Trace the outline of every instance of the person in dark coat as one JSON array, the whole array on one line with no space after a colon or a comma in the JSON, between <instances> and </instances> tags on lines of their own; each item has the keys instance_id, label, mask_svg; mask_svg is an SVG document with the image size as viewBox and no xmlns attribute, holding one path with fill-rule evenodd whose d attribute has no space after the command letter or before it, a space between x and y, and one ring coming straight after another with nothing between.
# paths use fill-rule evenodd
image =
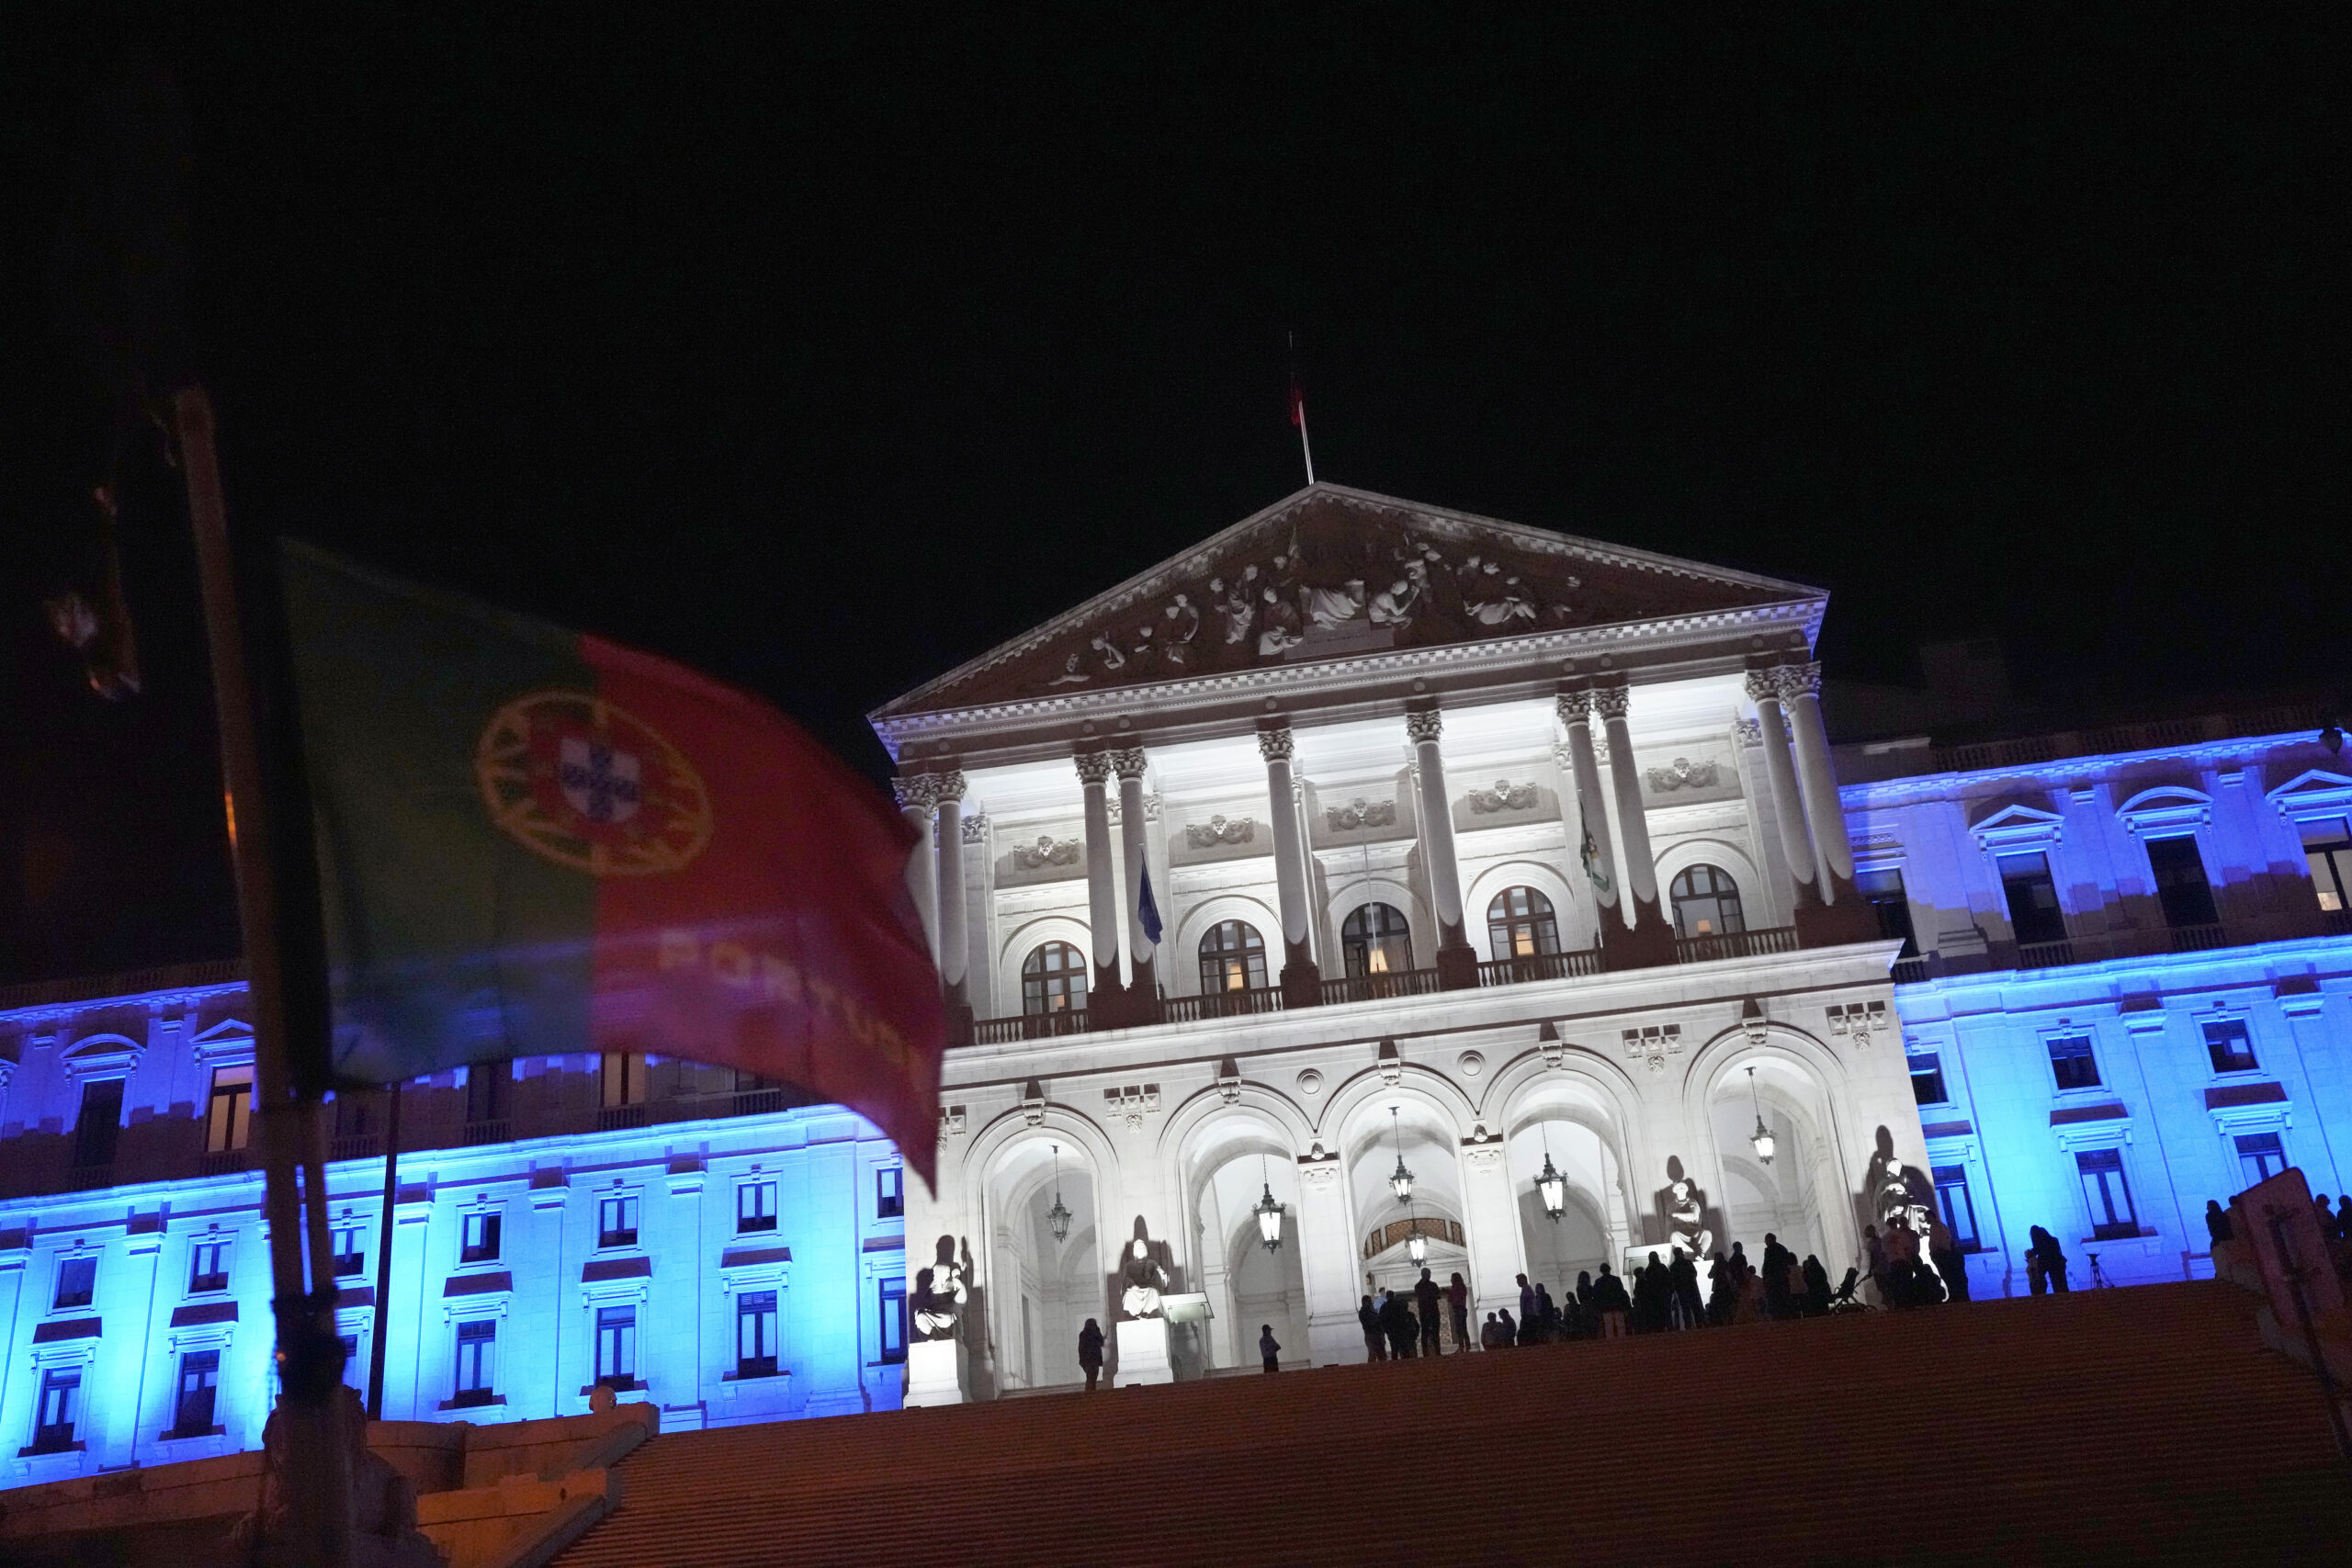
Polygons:
<instances>
[{"instance_id":1,"label":"person in dark coat","mask_svg":"<svg viewBox=\"0 0 2352 1568\"><path fill-rule=\"evenodd\" d=\"M1720 1251L1710 1258L1708 1274L1709 1292L1706 1308L1707 1319L1713 1326L1730 1323L1736 1309L1737 1292L1736 1276L1729 1260Z\"/></svg>"},{"instance_id":2,"label":"person in dark coat","mask_svg":"<svg viewBox=\"0 0 2352 1568\"><path fill-rule=\"evenodd\" d=\"M1631 1304L1622 1280L1613 1274L1609 1264L1603 1262L1593 1284L1593 1302L1602 1337L1622 1337L1627 1333Z\"/></svg>"},{"instance_id":3,"label":"person in dark coat","mask_svg":"<svg viewBox=\"0 0 2352 1568\"><path fill-rule=\"evenodd\" d=\"M1538 1321L1538 1305L1535 1290L1525 1273L1515 1276L1520 1291L1518 1327L1519 1342L1524 1344L1532 1342Z\"/></svg>"},{"instance_id":4,"label":"person in dark coat","mask_svg":"<svg viewBox=\"0 0 2352 1568\"><path fill-rule=\"evenodd\" d=\"M1434 1282L1430 1269L1423 1268L1419 1281L1413 1287L1419 1327L1419 1354L1432 1357L1439 1353L1441 1340L1440 1314L1441 1288Z\"/></svg>"},{"instance_id":5,"label":"person in dark coat","mask_svg":"<svg viewBox=\"0 0 2352 1568\"><path fill-rule=\"evenodd\" d=\"M1696 1263L1679 1247L1674 1249L1673 1261L1669 1269L1674 1300L1680 1320L1679 1326L1686 1329L1702 1326L1706 1320L1698 1284Z\"/></svg>"},{"instance_id":6,"label":"person in dark coat","mask_svg":"<svg viewBox=\"0 0 2352 1568\"><path fill-rule=\"evenodd\" d=\"M1538 1341L1548 1343L1562 1337L1560 1314L1556 1304L1549 1295L1547 1288L1540 1281L1536 1285L1538 1313Z\"/></svg>"},{"instance_id":7,"label":"person in dark coat","mask_svg":"<svg viewBox=\"0 0 2352 1568\"><path fill-rule=\"evenodd\" d=\"M1444 1291L1458 1353L1467 1351L1471 1347L1469 1325L1469 1289L1462 1274L1457 1271L1452 1274L1450 1282Z\"/></svg>"},{"instance_id":8,"label":"person in dark coat","mask_svg":"<svg viewBox=\"0 0 2352 1568\"><path fill-rule=\"evenodd\" d=\"M1262 1325L1260 1345L1264 1372L1271 1374L1278 1372L1281 1346L1272 1334L1270 1323Z\"/></svg>"},{"instance_id":9,"label":"person in dark coat","mask_svg":"<svg viewBox=\"0 0 2352 1568\"><path fill-rule=\"evenodd\" d=\"M1358 1316L1366 1344L1368 1361L1385 1361L1387 1358L1385 1336L1378 1309L1374 1305L1373 1297L1369 1294L1363 1296Z\"/></svg>"},{"instance_id":10,"label":"person in dark coat","mask_svg":"<svg viewBox=\"0 0 2352 1568\"><path fill-rule=\"evenodd\" d=\"M1404 1292L1389 1293L1382 1316L1383 1328L1387 1337L1391 1359L1399 1360L1412 1358L1419 1335L1419 1327L1412 1310L1408 1304Z\"/></svg>"},{"instance_id":11,"label":"person in dark coat","mask_svg":"<svg viewBox=\"0 0 2352 1568\"><path fill-rule=\"evenodd\" d=\"M1653 1250L1635 1284L1634 1307L1635 1327L1642 1332L1657 1332L1666 1330L1673 1288L1670 1274L1659 1254Z\"/></svg>"},{"instance_id":12,"label":"person in dark coat","mask_svg":"<svg viewBox=\"0 0 2352 1568\"><path fill-rule=\"evenodd\" d=\"M1497 1310L1498 1348L1514 1348L1517 1343L1519 1327L1508 1308Z\"/></svg>"},{"instance_id":13,"label":"person in dark coat","mask_svg":"<svg viewBox=\"0 0 2352 1568\"><path fill-rule=\"evenodd\" d=\"M2048 1281L2049 1290L2056 1293L2067 1293L2069 1290L2067 1276L2067 1259L2055 1237L2042 1227L2037 1225L2030 1228L2031 1249Z\"/></svg>"},{"instance_id":14,"label":"person in dark coat","mask_svg":"<svg viewBox=\"0 0 2352 1568\"><path fill-rule=\"evenodd\" d=\"M1080 1366L1084 1373L1086 1389L1091 1392L1095 1390L1103 1361L1104 1336L1096 1320L1091 1317L1086 1320L1079 1337L1078 1354Z\"/></svg>"},{"instance_id":15,"label":"person in dark coat","mask_svg":"<svg viewBox=\"0 0 2352 1568\"><path fill-rule=\"evenodd\" d=\"M1760 1268L1768 1316L1777 1320L1792 1315L1792 1305L1787 1280L1787 1270L1794 1261L1792 1255L1778 1242L1776 1235L1767 1233Z\"/></svg>"},{"instance_id":16,"label":"person in dark coat","mask_svg":"<svg viewBox=\"0 0 2352 1568\"><path fill-rule=\"evenodd\" d=\"M1815 1255L1807 1255L1803 1265L1803 1275L1805 1286L1803 1311L1805 1316L1824 1315L1828 1312L1831 1297L1831 1287L1825 1269Z\"/></svg>"},{"instance_id":17,"label":"person in dark coat","mask_svg":"<svg viewBox=\"0 0 2352 1568\"><path fill-rule=\"evenodd\" d=\"M2229 1213L2217 1200L2208 1200L2204 1218L2209 1235L2209 1244L2233 1240L2232 1224Z\"/></svg>"}]
</instances>

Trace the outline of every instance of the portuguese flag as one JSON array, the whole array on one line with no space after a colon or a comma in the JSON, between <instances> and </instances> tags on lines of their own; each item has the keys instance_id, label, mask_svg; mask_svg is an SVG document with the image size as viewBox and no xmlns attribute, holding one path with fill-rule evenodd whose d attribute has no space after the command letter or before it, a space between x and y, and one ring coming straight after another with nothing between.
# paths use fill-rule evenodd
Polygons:
<instances>
[{"instance_id":1,"label":"portuguese flag","mask_svg":"<svg viewBox=\"0 0 2352 1568\"><path fill-rule=\"evenodd\" d=\"M932 1177L944 1017L938 981L905 878L915 834L887 798L766 703L650 655L379 573L291 541L280 554L306 773L313 802L334 1014L331 1070L339 1082L386 1084L469 1063L624 1051L735 1066L849 1106L877 1124L928 1182Z\"/></svg>"}]
</instances>

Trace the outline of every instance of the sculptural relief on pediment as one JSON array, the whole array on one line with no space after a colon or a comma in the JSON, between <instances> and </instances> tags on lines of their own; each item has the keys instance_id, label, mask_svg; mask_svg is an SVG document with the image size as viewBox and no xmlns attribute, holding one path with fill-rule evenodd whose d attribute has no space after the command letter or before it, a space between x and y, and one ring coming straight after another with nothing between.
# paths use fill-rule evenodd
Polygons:
<instances>
[{"instance_id":1,"label":"sculptural relief on pediment","mask_svg":"<svg viewBox=\"0 0 2352 1568\"><path fill-rule=\"evenodd\" d=\"M1400 649L1500 638L1567 627L1707 612L1791 598L1767 585L1684 570L1506 525L1487 524L1324 489L1205 552L1151 578L1080 623L970 668L924 696L943 704L1039 697Z\"/></svg>"}]
</instances>

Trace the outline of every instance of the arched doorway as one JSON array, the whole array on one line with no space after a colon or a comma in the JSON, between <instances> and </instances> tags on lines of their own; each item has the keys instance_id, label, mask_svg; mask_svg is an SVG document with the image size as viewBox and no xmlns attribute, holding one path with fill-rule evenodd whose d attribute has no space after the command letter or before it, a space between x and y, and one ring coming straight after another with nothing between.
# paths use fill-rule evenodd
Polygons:
<instances>
[{"instance_id":1,"label":"arched doorway","mask_svg":"<svg viewBox=\"0 0 2352 1568\"><path fill-rule=\"evenodd\" d=\"M1228 1111L1210 1118L1187 1142L1185 1169L1195 1258L1202 1261L1201 1289L1215 1317L1198 1337L1204 1369L1257 1366L1260 1326L1271 1324L1286 1364L1305 1365L1308 1359L1309 1308L1305 1281L1295 1157L1282 1131L1248 1111ZM1278 1247L1266 1247L1257 1210L1269 1196L1281 1212Z\"/></svg>"},{"instance_id":2,"label":"arched doorway","mask_svg":"<svg viewBox=\"0 0 2352 1568\"><path fill-rule=\"evenodd\" d=\"M991 1258L987 1278L999 1389L1049 1387L1083 1382L1076 1350L1079 1333L1087 1317L1095 1317L1109 1331L1104 1307L1105 1287L1096 1226L1095 1184L1091 1164L1072 1144L1040 1134L1023 1139L1001 1156L990 1183Z\"/></svg>"},{"instance_id":3,"label":"arched doorway","mask_svg":"<svg viewBox=\"0 0 2352 1568\"><path fill-rule=\"evenodd\" d=\"M1619 1269L1634 1239L1623 1153L1612 1115L1602 1104L1570 1094L1557 1094L1521 1110L1510 1139L1507 1158L1522 1243L1525 1269L1531 1280L1546 1283L1556 1302L1582 1272L1597 1273L1603 1261ZM1555 1221L1546 1207L1538 1183L1547 1160L1562 1180L1561 1214Z\"/></svg>"},{"instance_id":4,"label":"arched doorway","mask_svg":"<svg viewBox=\"0 0 2352 1568\"><path fill-rule=\"evenodd\" d=\"M1835 1284L1853 1260L1854 1238L1827 1094L1811 1068L1791 1056L1767 1048L1738 1053L1715 1073L1707 1112L1725 1179L1722 1204L1730 1240L1742 1242L1751 1261L1759 1258L1767 1233L1800 1258L1817 1256ZM1758 1144L1759 1122L1770 1158Z\"/></svg>"},{"instance_id":5,"label":"arched doorway","mask_svg":"<svg viewBox=\"0 0 2352 1568\"><path fill-rule=\"evenodd\" d=\"M1466 1280L1475 1280L1464 1233L1465 1202L1458 1130L1438 1108L1416 1095L1403 1094L1369 1100L1350 1118L1345 1146L1363 1294L1386 1290L1410 1293L1425 1267L1441 1288L1458 1271ZM1396 1188L1400 1165L1408 1175L1408 1196L1400 1200ZM1442 1325L1442 1345L1453 1349L1451 1325ZM1422 1258L1413 1257L1417 1240Z\"/></svg>"}]
</instances>

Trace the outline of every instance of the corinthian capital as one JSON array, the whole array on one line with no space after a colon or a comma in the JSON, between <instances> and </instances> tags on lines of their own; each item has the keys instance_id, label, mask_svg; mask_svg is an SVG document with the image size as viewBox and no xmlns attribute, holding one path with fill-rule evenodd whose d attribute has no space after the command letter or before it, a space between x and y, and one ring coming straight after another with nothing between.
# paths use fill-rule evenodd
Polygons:
<instances>
[{"instance_id":1,"label":"corinthian capital","mask_svg":"<svg viewBox=\"0 0 2352 1568\"><path fill-rule=\"evenodd\" d=\"M1784 702L1804 695L1818 696L1821 679L1821 667L1816 661L1779 665L1771 672L1780 694Z\"/></svg>"},{"instance_id":2,"label":"corinthian capital","mask_svg":"<svg viewBox=\"0 0 2352 1568\"><path fill-rule=\"evenodd\" d=\"M1442 729L1442 713L1433 708L1410 712L1406 715L1406 727L1408 739L1414 743L1435 742L1440 739Z\"/></svg>"},{"instance_id":3,"label":"corinthian capital","mask_svg":"<svg viewBox=\"0 0 2352 1568\"><path fill-rule=\"evenodd\" d=\"M1140 779L1146 772L1147 759L1144 750L1138 747L1114 750L1108 754L1120 779Z\"/></svg>"},{"instance_id":4,"label":"corinthian capital","mask_svg":"<svg viewBox=\"0 0 2352 1568\"><path fill-rule=\"evenodd\" d=\"M939 804L960 803L965 797L967 786L966 777L959 769L953 769L932 776L935 799Z\"/></svg>"},{"instance_id":5,"label":"corinthian capital","mask_svg":"<svg viewBox=\"0 0 2352 1568\"><path fill-rule=\"evenodd\" d=\"M1591 709L1593 694L1589 688L1560 693L1555 699L1555 711L1562 723L1572 724L1589 721Z\"/></svg>"},{"instance_id":6,"label":"corinthian capital","mask_svg":"<svg viewBox=\"0 0 2352 1568\"><path fill-rule=\"evenodd\" d=\"M1745 678L1745 690L1747 696L1758 702L1779 702L1779 686L1774 671L1767 669L1752 669L1747 671Z\"/></svg>"},{"instance_id":7,"label":"corinthian capital","mask_svg":"<svg viewBox=\"0 0 2352 1568\"><path fill-rule=\"evenodd\" d=\"M1294 755L1295 744L1293 733L1288 728L1259 731L1258 742L1261 756L1268 762L1290 761Z\"/></svg>"},{"instance_id":8,"label":"corinthian capital","mask_svg":"<svg viewBox=\"0 0 2352 1568\"><path fill-rule=\"evenodd\" d=\"M1623 686L1595 688L1591 694L1594 712L1604 720L1627 718L1629 709L1629 688Z\"/></svg>"},{"instance_id":9,"label":"corinthian capital","mask_svg":"<svg viewBox=\"0 0 2352 1568\"><path fill-rule=\"evenodd\" d=\"M1112 774L1112 755L1106 751L1088 751L1077 753L1074 759L1076 770L1083 784L1089 785L1100 785L1105 784Z\"/></svg>"},{"instance_id":10,"label":"corinthian capital","mask_svg":"<svg viewBox=\"0 0 2352 1568\"><path fill-rule=\"evenodd\" d=\"M935 808L938 801L937 779L932 773L896 776L892 782L893 793L901 810L928 812Z\"/></svg>"}]
</instances>

